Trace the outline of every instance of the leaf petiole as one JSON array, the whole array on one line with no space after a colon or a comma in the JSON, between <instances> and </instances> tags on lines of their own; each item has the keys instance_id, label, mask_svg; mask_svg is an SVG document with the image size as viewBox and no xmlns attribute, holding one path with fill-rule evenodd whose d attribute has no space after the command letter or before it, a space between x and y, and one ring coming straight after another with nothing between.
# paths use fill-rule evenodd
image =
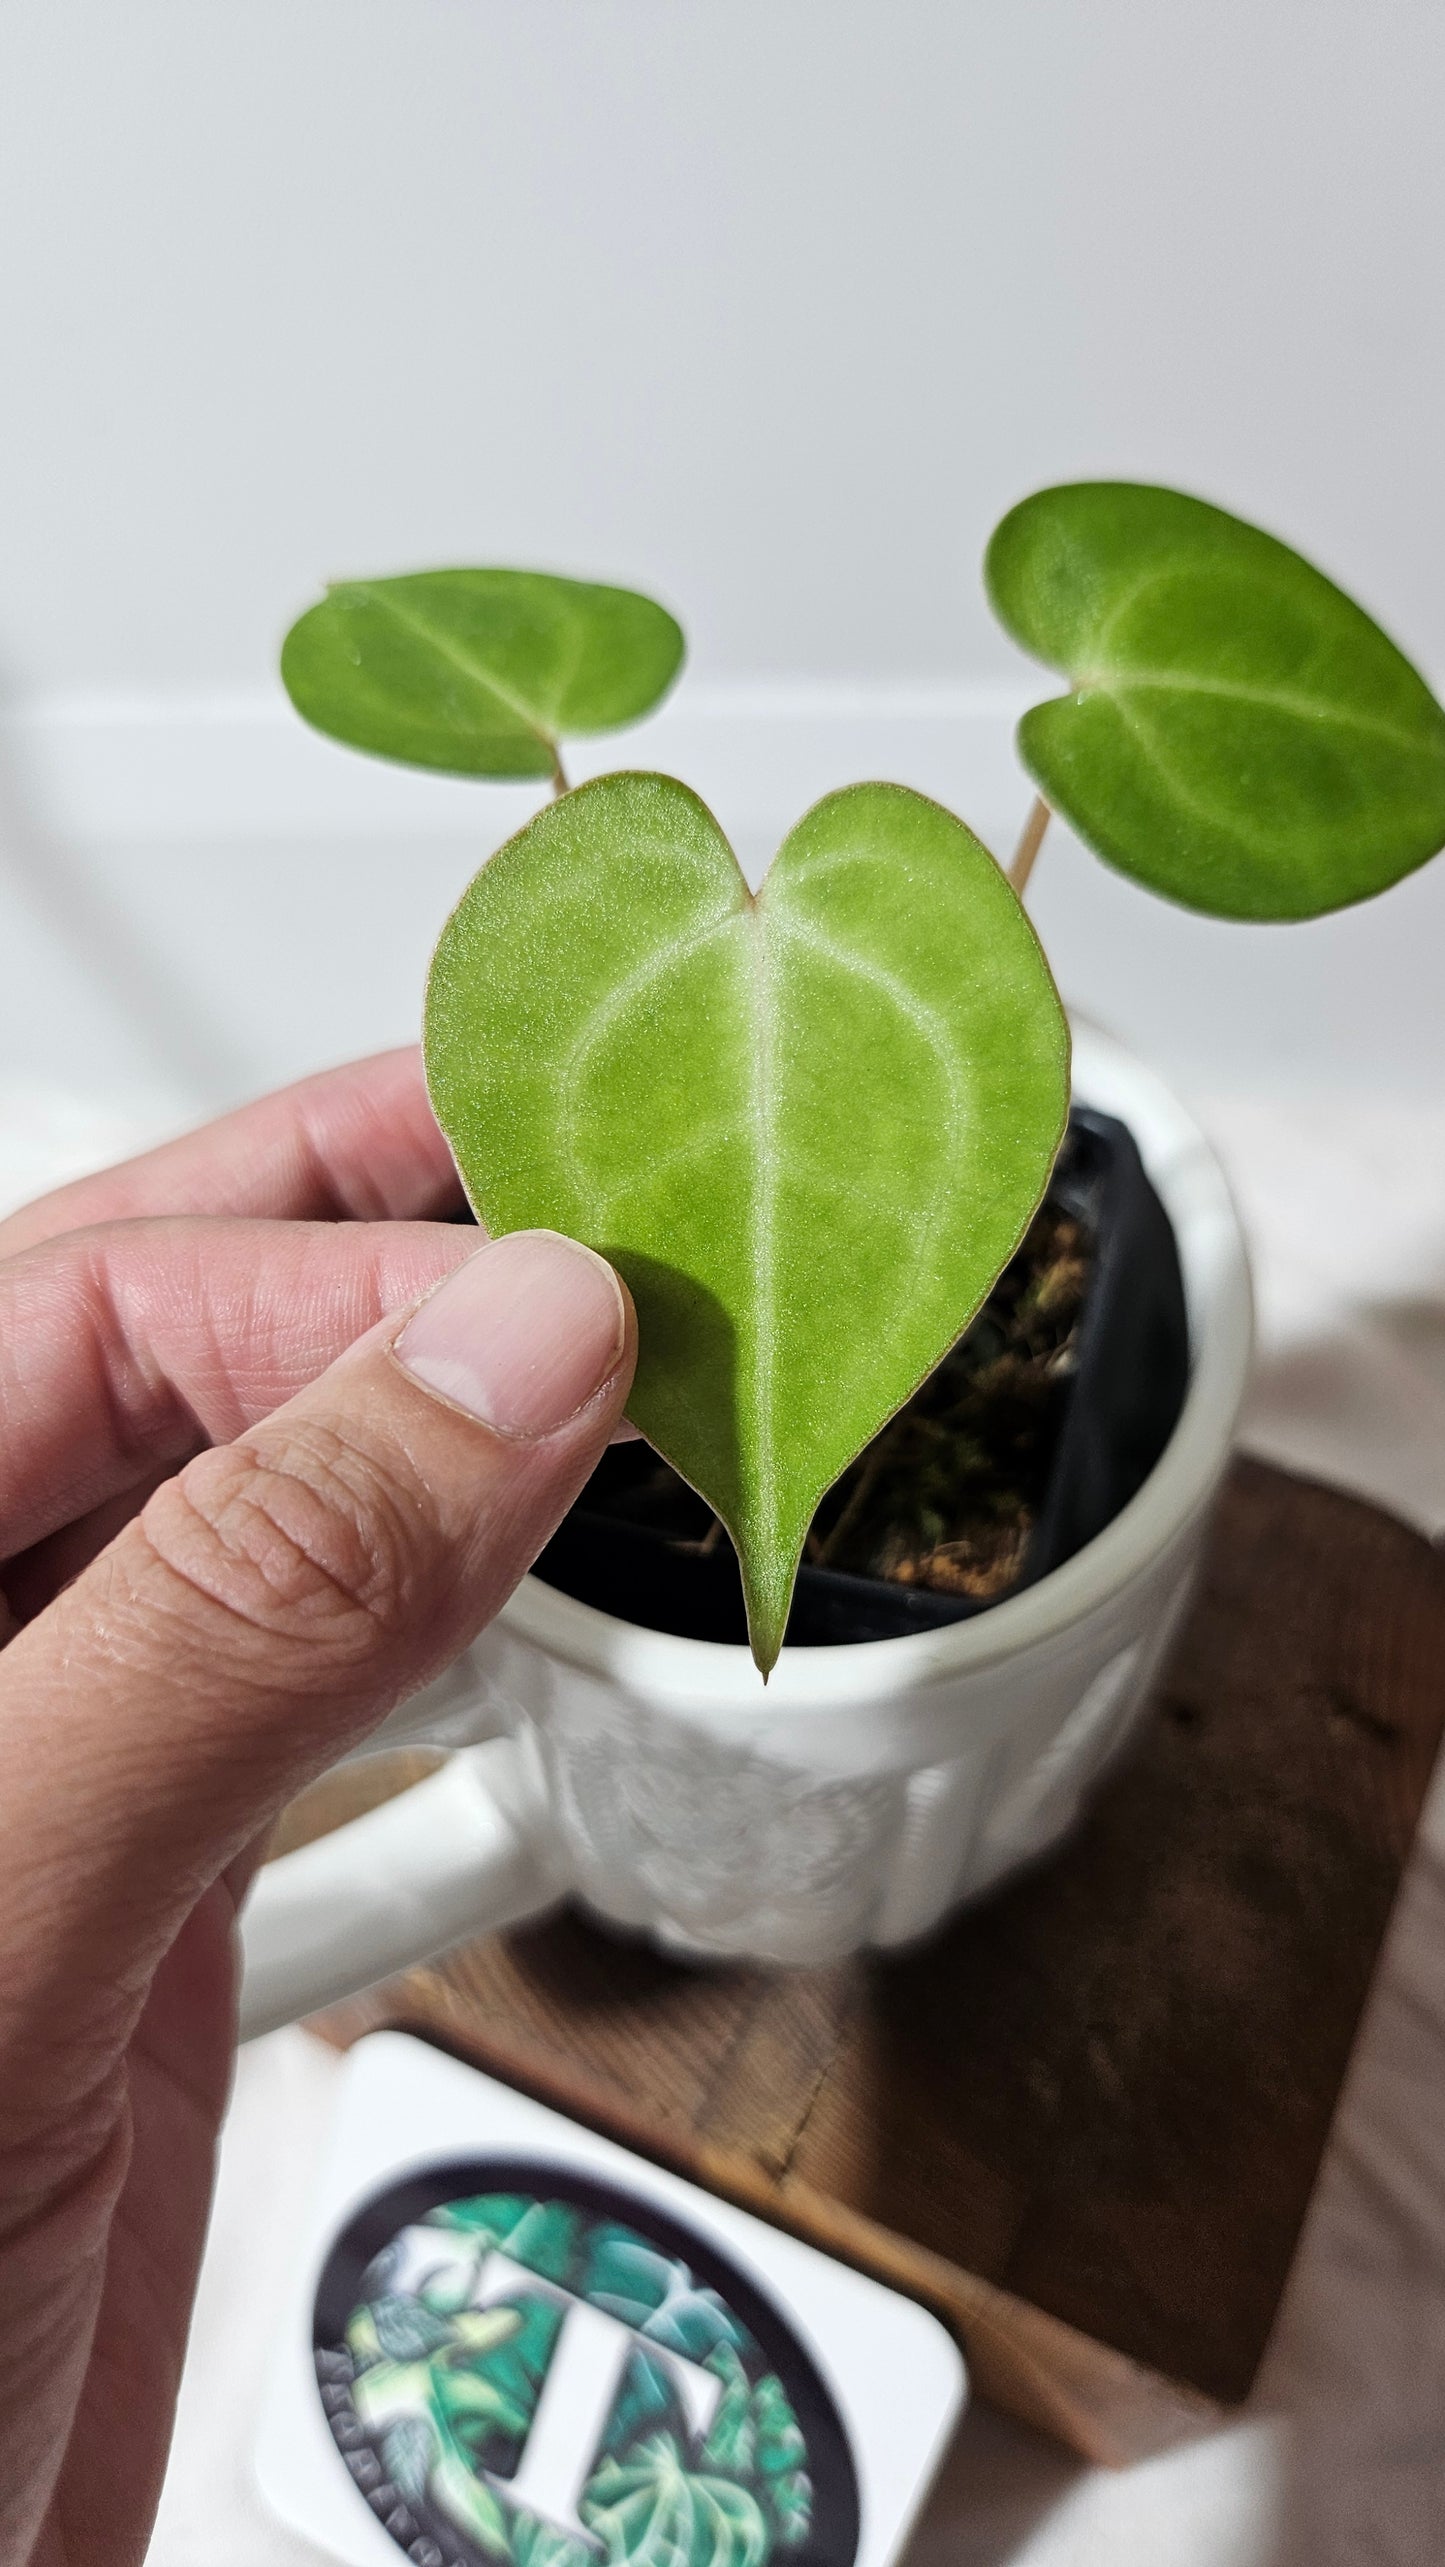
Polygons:
<instances>
[{"instance_id":1,"label":"leaf petiole","mask_svg":"<svg viewBox=\"0 0 1445 2567\"><path fill-rule=\"evenodd\" d=\"M1008 870L1008 878L1019 899L1023 898L1052 814L1050 806L1042 796L1036 796L1029 811L1014 855Z\"/></svg>"}]
</instances>

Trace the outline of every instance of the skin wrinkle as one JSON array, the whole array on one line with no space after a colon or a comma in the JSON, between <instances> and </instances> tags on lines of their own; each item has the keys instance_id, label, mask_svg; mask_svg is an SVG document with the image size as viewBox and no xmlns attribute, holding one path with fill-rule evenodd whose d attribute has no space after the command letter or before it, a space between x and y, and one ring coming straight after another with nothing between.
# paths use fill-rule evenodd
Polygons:
<instances>
[{"instance_id":1,"label":"skin wrinkle","mask_svg":"<svg viewBox=\"0 0 1445 2567\"><path fill-rule=\"evenodd\" d=\"M231 1447L196 1462L150 1501L140 1527L156 1555L193 1590L252 1624L263 1640L300 1628L314 1650L319 1606L329 1642L333 1629L367 1652L392 1639L414 1610L419 1586L413 1532L418 1491L392 1485L373 1457L363 1457L330 1427L308 1422L279 1453L260 1458ZM260 1577L264 1610L253 1612L248 1568Z\"/></svg>"},{"instance_id":2,"label":"skin wrinkle","mask_svg":"<svg viewBox=\"0 0 1445 2567\"><path fill-rule=\"evenodd\" d=\"M131 1318L107 1288L103 1240L83 1233L80 1246L89 1245L89 1257L78 1282L84 1298L80 1329L93 1361L116 1452L137 1472L189 1449L202 1427L194 1407L163 1372ZM153 1416L160 1431L153 1437L147 1433L143 1419ZM113 1327L115 1354L110 1353Z\"/></svg>"},{"instance_id":3,"label":"skin wrinkle","mask_svg":"<svg viewBox=\"0 0 1445 2567\"><path fill-rule=\"evenodd\" d=\"M128 1861L142 1880L159 1860L170 1866L207 1813L243 1787L266 1789L269 1775L292 1765L291 1789L334 1753L338 1735L365 1698L379 1716L413 1683L424 1680L469 1634L453 1628L457 1594L501 1572L492 1564L507 1560L506 1584L527 1564L547 1532L526 1492L549 1467L544 1450L534 1446L525 1466L498 1469L496 1502L483 1520L465 1516L440 1599L414 1596L408 1610L412 1652L380 1646L366 1663L360 1613L349 1646L318 1666L302 1614L291 1632L273 1623L268 1649L253 1595L237 1597L232 1584L197 1617L186 1582L135 1528L99 1570L109 1589L100 1639L93 1612L84 1625L84 1655L73 1663L57 1715L74 1733L73 1755L98 1791L111 1798L126 1792L123 1753L114 1737L86 1738L88 1699L120 1682L159 1685L175 1756L183 1756L191 1778L189 1816L164 1802L132 1807L130 1832L104 1846L107 1894L139 1918L148 1903L143 1892L132 1902L125 1875ZM388 1455L414 1473L413 1435L423 1443L436 1406L406 1386L401 1414L417 1423L388 1439ZM218 1657L228 1667L235 1715L222 1727L207 1719L207 1702ZM455 1505L447 1476L425 1475L436 1515ZM283 1743L275 1735L277 1699L295 1692ZM73 1592L56 1607L62 1636L73 1618ZM236 1457L217 1454L191 1467L230 1470ZM486 1432L467 1420L462 1430L471 1447ZM239 1603L242 1644L237 1650L230 1613ZM240 1851L240 1837L226 1843L223 1860ZM586 1437L585 1418L566 1432ZM84 1813L72 1802L67 1825Z\"/></svg>"},{"instance_id":4,"label":"skin wrinkle","mask_svg":"<svg viewBox=\"0 0 1445 2567\"><path fill-rule=\"evenodd\" d=\"M132 2140L126 2083L111 2052L106 2058L103 2076L70 2100L63 2130L55 2132L35 2184L28 2194L18 2184L27 2156L34 2157L33 2130L8 2131L0 2150L0 2249L8 2246L19 2233L33 2228L37 2217L82 2216L96 2203L108 2218L128 2175ZM7 2295L7 2326L15 2309L12 2278Z\"/></svg>"}]
</instances>

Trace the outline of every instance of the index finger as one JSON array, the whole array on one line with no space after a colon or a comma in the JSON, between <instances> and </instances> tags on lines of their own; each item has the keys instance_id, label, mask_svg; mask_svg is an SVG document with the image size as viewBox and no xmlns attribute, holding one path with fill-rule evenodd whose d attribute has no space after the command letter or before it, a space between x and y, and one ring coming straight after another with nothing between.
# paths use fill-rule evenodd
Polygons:
<instances>
[{"instance_id":1,"label":"index finger","mask_svg":"<svg viewBox=\"0 0 1445 2567\"><path fill-rule=\"evenodd\" d=\"M0 1223L0 1258L75 1229L128 1218L191 1214L288 1219L411 1219L436 1217L461 1206L462 1194L453 1163L427 1101L419 1049L407 1046L337 1070L317 1074L110 1170L59 1188Z\"/></svg>"}]
</instances>

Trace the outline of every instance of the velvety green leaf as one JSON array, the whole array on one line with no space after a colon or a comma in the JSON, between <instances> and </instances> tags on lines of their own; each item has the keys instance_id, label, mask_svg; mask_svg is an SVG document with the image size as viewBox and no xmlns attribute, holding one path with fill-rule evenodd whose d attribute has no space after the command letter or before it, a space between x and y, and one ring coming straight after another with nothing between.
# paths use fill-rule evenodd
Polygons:
<instances>
[{"instance_id":1,"label":"velvety green leaf","mask_svg":"<svg viewBox=\"0 0 1445 2567\"><path fill-rule=\"evenodd\" d=\"M679 672L684 648L681 631L667 611L636 592L539 573L495 568L441 570L336 585L293 626L282 649L281 674L295 707L312 726L359 749L421 767L496 778L541 778L553 773L555 744L563 737L605 731L637 720L655 706Z\"/></svg>"},{"instance_id":2,"label":"velvety green leaf","mask_svg":"<svg viewBox=\"0 0 1445 2567\"><path fill-rule=\"evenodd\" d=\"M425 1040L431 1097L476 1209L494 1233L544 1224L578 1236L615 1261L637 1301L641 1350L630 1412L645 1435L713 1505L739 1548L754 1652L765 1673L778 1653L804 1535L821 1494L939 1360L970 1320L1024 1231L1046 1183L1068 1110L1068 1038L1063 1014L1031 926L998 867L966 827L935 803L895 785L860 785L827 797L793 829L754 900L716 823L695 795L668 777L620 774L589 783L538 815L477 876L444 931L429 979Z\"/></svg>"},{"instance_id":3,"label":"velvety green leaf","mask_svg":"<svg viewBox=\"0 0 1445 2567\"><path fill-rule=\"evenodd\" d=\"M1108 862L1176 902L1220 916L1260 920L1308 917L1379 893L1445 845L1445 714L1408 661L1356 604L1283 543L1210 505L1171 491L1132 484L1086 483L1043 490L1004 518L987 551L986 583L1001 620L1027 651L1068 675L1073 693L1031 710L1019 728L1020 754L1045 797Z\"/></svg>"}]
</instances>

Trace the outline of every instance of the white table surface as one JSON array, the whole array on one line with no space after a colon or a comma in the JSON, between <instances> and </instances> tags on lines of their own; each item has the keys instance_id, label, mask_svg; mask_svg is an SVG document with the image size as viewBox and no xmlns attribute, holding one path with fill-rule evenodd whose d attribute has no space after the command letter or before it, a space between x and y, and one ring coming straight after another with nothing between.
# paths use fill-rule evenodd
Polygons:
<instances>
[{"instance_id":1,"label":"white table surface","mask_svg":"<svg viewBox=\"0 0 1445 2567\"><path fill-rule=\"evenodd\" d=\"M910 2556L913 2567L1437 2567L1445 2552L1445 1785L1438 1775L1280 2320L1249 2410L1232 2428L1128 2473L1095 2472L982 2406L967 2417ZM1438 1535L1445 1532L1445 1110L1410 1100L1232 1099L1196 1100L1230 1167L1253 1238L1260 1292L1261 1362L1245 1431L1249 1446L1285 1465L1354 1487ZM320 2567L320 2552L268 2522L249 2483L248 2453L265 2359L329 2106L336 2063L309 2035L288 2030L243 2055L230 2115L171 2468L149 2567ZM0 1093L0 1202L20 1200L51 1173L69 1173L126 1139L70 1100Z\"/></svg>"}]
</instances>

